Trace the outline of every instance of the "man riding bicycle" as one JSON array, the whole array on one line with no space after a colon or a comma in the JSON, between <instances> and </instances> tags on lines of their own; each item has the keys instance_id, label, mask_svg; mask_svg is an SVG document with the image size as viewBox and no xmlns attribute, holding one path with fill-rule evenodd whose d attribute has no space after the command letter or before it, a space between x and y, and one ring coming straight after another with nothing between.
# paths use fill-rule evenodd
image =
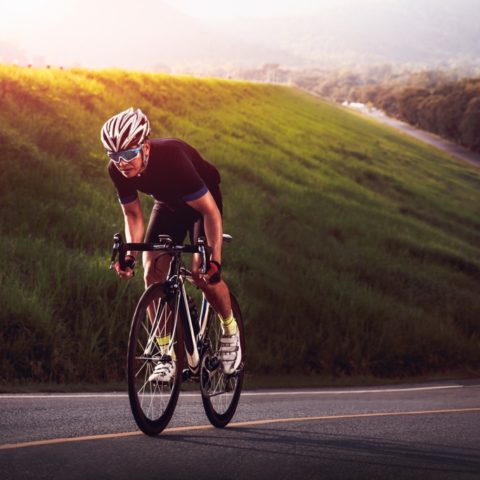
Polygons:
<instances>
[{"instance_id":1,"label":"man riding bicycle","mask_svg":"<svg viewBox=\"0 0 480 480\"><path fill-rule=\"evenodd\" d=\"M108 171L115 187L124 216L126 242L156 242L160 234L168 235L177 243L183 242L187 232L194 243L203 235L212 251L207 274L200 274L201 262L199 254L194 255L192 262L192 272L196 285L201 289L219 317L222 327L220 358L224 372L231 375L241 363L241 350L238 328L232 311L228 287L221 276L221 253L223 237L222 210L222 198L219 186L220 178L218 170L204 159L194 148L179 139L167 138L149 139L150 122L140 109L129 108L106 121L101 130L101 140L110 159ZM145 286L166 280L172 256L159 252L143 252L143 261ZM172 361L166 362L160 361L155 368L148 381L169 381L175 374L175 365ZM155 200L146 231L144 225L143 215L137 191L151 195ZM129 279L133 276L137 252L127 252L125 270L121 270L117 261L116 270L120 278Z\"/></svg>"}]
</instances>

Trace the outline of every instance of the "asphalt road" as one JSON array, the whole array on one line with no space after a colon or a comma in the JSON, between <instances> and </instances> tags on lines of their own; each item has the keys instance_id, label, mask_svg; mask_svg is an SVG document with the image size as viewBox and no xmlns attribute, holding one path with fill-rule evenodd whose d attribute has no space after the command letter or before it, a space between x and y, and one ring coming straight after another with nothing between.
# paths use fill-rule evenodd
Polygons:
<instances>
[{"instance_id":1,"label":"asphalt road","mask_svg":"<svg viewBox=\"0 0 480 480\"><path fill-rule=\"evenodd\" d=\"M170 427L157 438L150 438L138 432L130 413L128 399L125 394L19 395L0 395L0 479L210 479L394 479L480 479L480 381L392 387L269 391L245 392L231 426L221 431L208 426L198 393L183 393Z\"/></svg>"},{"instance_id":2,"label":"asphalt road","mask_svg":"<svg viewBox=\"0 0 480 480\"><path fill-rule=\"evenodd\" d=\"M436 134L419 129L405 122L389 117L381 111L365 107L356 111L358 111L392 127L417 139L447 153L452 156L476 166L476 167L480 167L480 154L476 153L465 148L460 145L436 135Z\"/></svg>"}]
</instances>

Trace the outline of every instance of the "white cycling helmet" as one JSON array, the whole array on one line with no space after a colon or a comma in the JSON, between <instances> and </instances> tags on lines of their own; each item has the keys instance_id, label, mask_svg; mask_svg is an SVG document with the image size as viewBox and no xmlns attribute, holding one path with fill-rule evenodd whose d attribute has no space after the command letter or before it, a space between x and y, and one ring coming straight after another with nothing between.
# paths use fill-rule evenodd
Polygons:
<instances>
[{"instance_id":1,"label":"white cycling helmet","mask_svg":"<svg viewBox=\"0 0 480 480\"><path fill-rule=\"evenodd\" d=\"M108 119L103 126L101 132L101 140L105 149L111 152L119 152L141 144L147 139L151 130L149 121L144 113L139 109L130 108Z\"/></svg>"}]
</instances>

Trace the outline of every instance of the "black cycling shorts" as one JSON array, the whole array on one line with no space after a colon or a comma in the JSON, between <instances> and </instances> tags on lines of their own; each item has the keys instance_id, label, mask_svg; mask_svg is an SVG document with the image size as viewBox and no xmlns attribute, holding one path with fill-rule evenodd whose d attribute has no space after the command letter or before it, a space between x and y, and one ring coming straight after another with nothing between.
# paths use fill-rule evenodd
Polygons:
<instances>
[{"instance_id":1,"label":"black cycling shorts","mask_svg":"<svg viewBox=\"0 0 480 480\"><path fill-rule=\"evenodd\" d=\"M158 242L158 235L169 235L175 243L180 244L184 242L187 232L192 243L196 243L199 237L205 236L203 218L200 213L188 205L184 204L176 208L170 206L160 201L155 201L150 217L145 237L145 242ZM222 198L219 186L209 189L222 215L223 209Z\"/></svg>"}]
</instances>

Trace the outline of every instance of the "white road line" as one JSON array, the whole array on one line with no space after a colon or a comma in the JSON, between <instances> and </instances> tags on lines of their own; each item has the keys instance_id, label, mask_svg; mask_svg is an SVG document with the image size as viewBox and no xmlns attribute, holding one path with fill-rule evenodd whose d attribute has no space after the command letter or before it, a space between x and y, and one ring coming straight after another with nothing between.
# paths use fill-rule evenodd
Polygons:
<instances>
[{"instance_id":1,"label":"white road line","mask_svg":"<svg viewBox=\"0 0 480 480\"><path fill-rule=\"evenodd\" d=\"M334 395L357 394L384 393L399 393L421 391L427 391L464 388L464 385L445 385L443 386L415 387L370 389L348 390L297 390L275 391L268 391L262 392L248 391L242 392L242 396L270 396L315 395ZM70 394L0 394L0 400L5 399L29 399L52 398L63 398L67 399L78 398L123 398L129 396L125 393L107 393L77 394L74 393ZM180 397L195 397L199 396L199 392L186 392L180 394Z\"/></svg>"},{"instance_id":2,"label":"white road line","mask_svg":"<svg viewBox=\"0 0 480 480\"><path fill-rule=\"evenodd\" d=\"M328 395L351 394L381 393L387 393L396 392L398 393L416 391L451 389L463 388L463 385L450 385L446 386L416 387L394 388L374 389L352 390L336 390L328 391L321 390L307 391L290 391L268 392L248 392L242 393L242 395L251 396L288 395Z\"/></svg>"}]
</instances>

